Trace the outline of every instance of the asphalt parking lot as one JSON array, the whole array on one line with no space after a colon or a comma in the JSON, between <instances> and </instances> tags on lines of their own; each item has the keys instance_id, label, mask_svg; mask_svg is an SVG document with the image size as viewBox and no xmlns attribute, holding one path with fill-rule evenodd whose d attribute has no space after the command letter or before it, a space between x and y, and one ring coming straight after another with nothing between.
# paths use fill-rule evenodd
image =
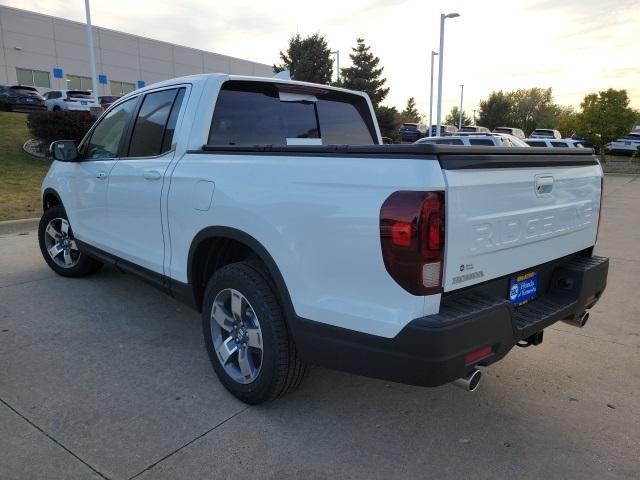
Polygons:
<instances>
[{"instance_id":1,"label":"asphalt parking lot","mask_svg":"<svg viewBox=\"0 0 640 480\"><path fill-rule=\"evenodd\" d=\"M497 479L640 478L640 298L637 287L640 271L640 177L608 176L605 181L605 201L598 253L611 257L608 289L584 330L558 323L547 330L542 346L513 350L502 362L485 369L482 385L471 395L451 386L432 389L411 387L314 368L298 391L267 406L248 407L231 397L217 381L202 344L199 315L136 279L108 269L82 281L56 277L40 258L35 231L0 235L0 478L4 480L40 478L57 479L341 478L488 478Z\"/></svg>"}]
</instances>

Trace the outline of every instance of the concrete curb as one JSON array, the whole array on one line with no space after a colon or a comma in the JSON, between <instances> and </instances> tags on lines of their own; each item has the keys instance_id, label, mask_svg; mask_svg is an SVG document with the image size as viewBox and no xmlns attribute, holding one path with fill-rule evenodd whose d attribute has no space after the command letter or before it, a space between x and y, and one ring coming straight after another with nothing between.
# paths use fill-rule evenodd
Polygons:
<instances>
[{"instance_id":1,"label":"concrete curb","mask_svg":"<svg viewBox=\"0 0 640 480\"><path fill-rule=\"evenodd\" d=\"M28 218L30 219L25 219L4 221L0 221L0 235L5 234L19 233L31 231L36 230L40 219L38 218Z\"/></svg>"}]
</instances>

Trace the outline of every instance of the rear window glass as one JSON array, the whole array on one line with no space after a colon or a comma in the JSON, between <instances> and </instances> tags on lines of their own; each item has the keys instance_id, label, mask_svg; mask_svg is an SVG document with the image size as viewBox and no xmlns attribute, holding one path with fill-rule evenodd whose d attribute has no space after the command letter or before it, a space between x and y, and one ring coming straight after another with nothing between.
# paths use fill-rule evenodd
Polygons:
<instances>
[{"instance_id":1,"label":"rear window glass","mask_svg":"<svg viewBox=\"0 0 640 480\"><path fill-rule=\"evenodd\" d=\"M39 94L38 93L37 89L31 87L25 86L17 86L13 87L10 87L10 91L14 94L21 95L27 95L31 96Z\"/></svg>"},{"instance_id":2,"label":"rear window glass","mask_svg":"<svg viewBox=\"0 0 640 480\"><path fill-rule=\"evenodd\" d=\"M91 93L87 91L80 91L70 90L66 93L68 97L79 98L92 98Z\"/></svg>"},{"instance_id":3,"label":"rear window glass","mask_svg":"<svg viewBox=\"0 0 640 480\"><path fill-rule=\"evenodd\" d=\"M554 147L568 148L569 147L567 143L565 142L561 142L553 141L549 143Z\"/></svg>"},{"instance_id":4,"label":"rear window glass","mask_svg":"<svg viewBox=\"0 0 640 480\"><path fill-rule=\"evenodd\" d=\"M279 90L276 84L262 82L228 81L223 85L217 100L211 126L208 143L212 145L287 145L287 139L322 139L322 144L371 144L376 143L368 106L365 100L360 96L330 91L312 92L308 95L315 96L316 100L286 101L280 100Z\"/></svg>"},{"instance_id":5,"label":"rear window glass","mask_svg":"<svg viewBox=\"0 0 640 480\"><path fill-rule=\"evenodd\" d=\"M458 131L463 132L475 132L479 130L477 127L471 126L464 126Z\"/></svg>"},{"instance_id":6,"label":"rear window glass","mask_svg":"<svg viewBox=\"0 0 640 480\"><path fill-rule=\"evenodd\" d=\"M526 143L532 147L546 147L546 143L545 142L537 141L526 141Z\"/></svg>"},{"instance_id":7,"label":"rear window glass","mask_svg":"<svg viewBox=\"0 0 640 480\"><path fill-rule=\"evenodd\" d=\"M488 139L469 139L469 143L472 145L492 146L494 146L495 145L493 141Z\"/></svg>"}]
</instances>

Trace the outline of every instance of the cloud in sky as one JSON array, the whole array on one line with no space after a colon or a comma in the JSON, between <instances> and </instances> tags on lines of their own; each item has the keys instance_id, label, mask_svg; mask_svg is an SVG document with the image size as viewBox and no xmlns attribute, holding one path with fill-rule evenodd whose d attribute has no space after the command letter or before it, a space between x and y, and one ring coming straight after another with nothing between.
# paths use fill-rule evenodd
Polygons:
<instances>
[{"instance_id":1,"label":"cloud in sky","mask_svg":"<svg viewBox=\"0 0 640 480\"><path fill-rule=\"evenodd\" d=\"M270 64L278 61L278 52L285 47L290 35L297 32L306 35L318 31L326 35L332 49L340 49L342 67L349 66L348 56L357 36L362 36L381 59L391 92L385 103L402 108L409 96L414 96L421 110L427 112L429 52L438 49L439 13L457 11L461 18L447 20L444 62L444 112L459 102L459 84L465 83L465 110L470 111L493 90L552 86L558 103L577 106L586 93L613 87L627 89L636 108L640 108L640 0L515 0L508 2L459 0L428 2L421 0L369 0L306 2L302 0L211 2L200 0L111 0L92 2L92 14L95 25ZM0 0L3 4L80 21L84 21L84 3L78 0Z\"/></svg>"}]
</instances>

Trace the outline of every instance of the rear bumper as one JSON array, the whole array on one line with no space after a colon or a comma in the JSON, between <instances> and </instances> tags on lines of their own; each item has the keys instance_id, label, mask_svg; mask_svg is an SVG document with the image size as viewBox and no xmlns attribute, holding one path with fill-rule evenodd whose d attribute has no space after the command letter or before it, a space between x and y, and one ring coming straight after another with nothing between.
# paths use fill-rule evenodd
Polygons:
<instances>
[{"instance_id":1,"label":"rear bumper","mask_svg":"<svg viewBox=\"0 0 640 480\"><path fill-rule=\"evenodd\" d=\"M545 283L546 289L537 300L516 309L507 301L507 290L502 297L488 294L491 288L472 289L452 297L444 298L439 314L414 319L395 338L386 338L357 332L298 318L291 327L301 357L311 363L330 368L401 383L424 386L437 386L445 384L463 376L477 365L486 366L503 358L516 343L561 320L573 319L595 304L605 289L609 260L602 257L574 257L561 263L551 262ZM491 354L467 364L465 356L491 345Z\"/></svg>"}]
</instances>

